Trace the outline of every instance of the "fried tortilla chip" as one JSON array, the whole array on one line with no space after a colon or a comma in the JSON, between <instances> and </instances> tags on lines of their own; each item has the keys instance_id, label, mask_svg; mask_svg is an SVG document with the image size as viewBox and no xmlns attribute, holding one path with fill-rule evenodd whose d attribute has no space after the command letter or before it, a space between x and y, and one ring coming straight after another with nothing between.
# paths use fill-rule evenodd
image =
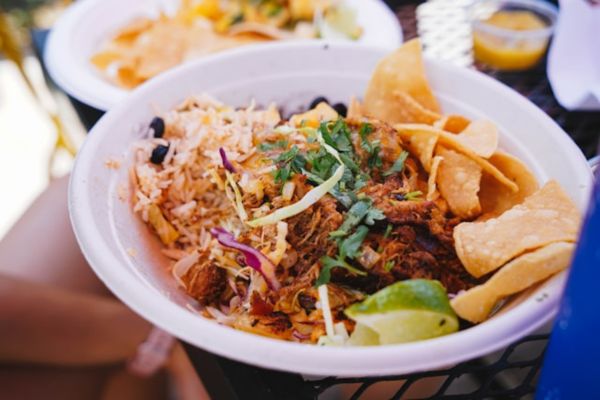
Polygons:
<instances>
[{"instance_id":1,"label":"fried tortilla chip","mask_svg":"<svg viewBox=\"0 0 600 400\"><path fill-rule=\"evenodd\" d=\"M456 140L456 135L449 133L431 126L422 124L397 124L393 126L399 133L402 139L406 141L413 135L422 135L428 133L434 133L438 135L438 143L457 151L467 156L477 163L484 171L491 175L501 183L509 188L512 192L517 192L519 189L516 183L511 180L504 175L493 165L485 159L479 156L470 148L464 145Z\"/></svg>"},{"instance_id":2,"label":"fried tortilla chip","mask_svg":"<svg viewBox=\"0 0 600 400\"><path fill-rule=\"evenodd\" d=\"M421 46L419 41L415 39L406 43L393 53L389 55L379 62L369 83L364 100L364 110L370 116L388 123L411 122L433 123L440 118L439 107L427 80L421 53Z\"/></svg>"},{"instance_id":3,"label":"fried tortilla chip","mask_svg":"<svg viewBox=\"0 0 600 400\"><path fill-rule=\"evenodd\" d=\"M497 149L498 143L498 131L495 125L491 121L483 120L472 121L460 134L455 136L455 140L474 151L478 155L485 158L491 157Z\"/></svg>"},{"instance_id":4,"label":"fried tortilla chip","mask_svg":"<svg viewBox=\"0 0 600 400\"><path fill-rule=\"evenodd\" d=\"M576 245L571 243L557 242L546 246L533 252L522 255L504 266L486 282L456 296L451 302L451 306L460 317L474 323L479 323L486 319L500 300L513 294L520 292L537 283L565 269L569 266Z\"/></svg>"},{"instance_id":5,"label":"fried tortilla chip","mask_svg":"<svg viewBox=\"0 0 600 400\"><path fill-rule=\"evenodd\" d=\"M113 63L120 60L122 56L121 52L113 49L97 53L90 59L91 63L95 65L98 69L105 69L109 67Z\"/></svg>"},{"instance_id":6,"label":"fried tortilla chip","mask_svg":"<svg viewBox=\"0 0 600 400\"><path fill-rule=\"evenodd\" d=\"M475 217L480 214L481 210L478 195L482 170L478 164L469 158L455 151L439 146L435 154L443 158L438 170L436 180L437 187L442 197L446 200L451 211L458 217L467 219Z\"/></svg>"},{"instance_id":7,"label":"fried tortilla chip","mask_svg":"<svg viewBox=\"0 0 600 400\"><path fill-rule=\"evenodd\" d=\"M440 128L446 131L457 134L463 131L471 122L470 120L465 117L456 114L452 114L445 117L444 123Z\"/></svg>"},{"instance_id":8,"label":"fried tortilla chip","mask_svg":"<svg viewBox=\"0 0 600 400\"><path fill-rule=\"evenodd\" d=\"M472 276L480 277L498 268L511 259L527 251L539 248L554 242L576 242L581 218L578 209L556 181L549 181L544 187L529 197L521 204L513 207L498 217L479 222L465 222L458 225L454 230L455 247L457 254L463 265Z\"/></svg>"},{"instance_id":9,"label":"fried tortilla chip","mask_svg":"<svg viewBox=\"0 0 600 400\"><path fill-rule=\"evenodd\" d=\"M439 135L435 132L427 131L423 131L416 134L403 135L400 131L400 136L410 152L418 158L426 172L430 172L432 160L435 148L437 144Z\"/></svg>"},{"instance_id":10,"label":"fried tortilla chip","mask_svg":"<svg viewBox=\"0 0 600 400\"><path fill-rule=\"evenodd\" d=\"M529 196L536 192L540 188L537 180L533 174L524 163L515 157L506 153L498 151L488 160L508 178L516 183L519 189L517 193L509 190L504 186L498 184L497 180L485 173L483 174L479 196L482 209L482 216L478 219L482 220L497 217L505 211L522 202Z\"/></svg>"},{"instance_id":11,"label":"fried tortilla chip","mask_svg":"<svg viewBox=\"0 0 600 400\"><path fill-rule=\"evenodd\" d=\"M439 156L435 156L432 161L430 174L428 178L428 189L426 199L427 201L431 201L435 200L439 197L439 193L437 189L436 178L437 180L437 175L439 170L439 166L443 159L443 157Z\"/></svg>"},{"instance_id":12,"label":"fried tortilla chip","mask_svg":"<svg viewBox=\"0 0 600 400\"><path fill-rule=\"evenodd\" d=\"M348 119L361 120L364 116L364 112L362 103L354 96L353 95L348 106L347 117Z\"/></svg>"},{"instance_id":13,"label":"fried tortilla chip","mask_svg":"<svg viewBox=\"0 0 600 400\"><path fill-rule=\"evenodd\" d=\"M114 41L123 44L131 44L140 34L150 29L156 22L148 18L141 18L130 22L130 23L118 32L114 38Z\"/></svg>"}]
</instances>

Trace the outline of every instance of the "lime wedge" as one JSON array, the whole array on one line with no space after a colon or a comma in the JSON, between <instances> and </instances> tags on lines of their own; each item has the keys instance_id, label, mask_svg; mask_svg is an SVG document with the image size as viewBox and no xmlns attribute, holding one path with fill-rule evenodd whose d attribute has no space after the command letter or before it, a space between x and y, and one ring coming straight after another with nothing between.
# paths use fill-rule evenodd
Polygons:
<instances>
[{"instance_id":1,"label":"lime wedge","mask_svg":"<svg viewBox=\"0 0 600 400\"><path fill-rule=\"evenodd\" d=\"M363 345L375 344L374 334L378 335L378 344L389 344L416 341L445 335L458 330L458 320L449 302L445 289L438 281L419 279L414 279L395 283L375 293L362 302L354 304L345 310L346 315L357 322L356 328L350 340L350 344Z\"/></svg>"},{"instance_id":2,"label":"lime wedge","mask_svg":"<svg viewBox=\"0 0 600 400\"><path fill-rule=\"evenodd\" d=\"M348 345L355 346L372 346L380 344L379 338L379 334L370 328L364 325L357 323L351 336L347 343Z\"/></svg>"}]
</instances>

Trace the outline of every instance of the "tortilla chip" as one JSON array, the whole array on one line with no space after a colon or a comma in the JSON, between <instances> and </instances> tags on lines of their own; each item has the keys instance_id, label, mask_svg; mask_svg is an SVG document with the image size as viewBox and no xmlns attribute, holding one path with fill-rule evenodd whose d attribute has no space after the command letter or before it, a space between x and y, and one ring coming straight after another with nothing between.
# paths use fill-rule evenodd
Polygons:
<instances>
[{"instance_id":1,"label":"tortilla chip","mask_svg":"<svg viewBox=\"0 0 600 400\"><path fill-rule=\"evenodd\" d=\"M416 134L404 135L400 131L400 136L410 152L418 158L426 172L430 172L432 159L434 154L434 152L438 139L438 133L427 131L423 131Z\"/></svg>"},{"instance_id":2,"label":"tortilla chip","mask_svg":"<svg viewBox=\"0 0 600 400\"><path fill-rule=\"evenodd\" d=\"M364 116L364 112L362 103L354 96L353 95L348 106L347 117L348 119L361 120Z\"/></svg>"},{"instance_id":3,"label":"tortilla chip","mask_svg":"<svg viewBox=\"0 0 600 400\"><path fill-rule=\"evenodd\" d=\"M145 80L150 78L164 71L177 65L183 61L184 54L189 33L184 25L173 22L165 23L153 25L152 29L139 36L135 43L135 52L137 60L136 74L141 78Z\"/></svg>"},{"instance_id":4,"label":"tortilla chip","mask_svg":"<svg viewBox=\"0 0 600 400\"><path fill-rule=\"evenodd\" d=\"M328 121L337 120L339 117L338 113L328 104L325 102L320 102L315 108L304 113L300 114L293 115L290 119L291 124L298 127L304 123L309 125L308 126L318 127L320 122L324 121Z\"/></svg>"},{"instance_id":5,"label":"tortilla chip","mask_svg":"<svg viewBox=\"0 0 600 400\"><path fill-rule=\"evenodd\" d=\"M533 252L525 254L508 263L485 283L460 294L451 300L451 304L457 315L464 319L474 323L482 322L487 318L500 300L513 294L520 292L537 283L565 269L569 266L575 247L573 243L558 242L546 246Z\"/></svg>"},{"instance_id":6,"label":"tortilla chip","mask_svg":"<svg viewBox=\"0 0 600 400\"><path fill-rule=\"evenodd\" d=\"M522 203L526 198L534 193L539 189L539 185L534 175L522 161L513 156L503 152L497 152L488 160L495 166L509 179L515 182L519 188L518 192L513 192L498 183L494 178L489 175L484 173L481 183L481 189L479 193L479 197L482 208L482 215L479 220L497 217L507 210L518 204Z\"/></svg>"},{"instance_id":7,"label":"tortilla chip","mask_svg":"<svg viewBox=\"0 0 600 400\"><path fill-rule=\"evenodd\" d=\"M417 122L432 123L440 118L438 104L428 83L422 58L420 42L416 39L406 43L393 53L389 55L379 62L370 80L364 99L364 109L368 115L388 123L409 122Z\"/></svg>"},{"instance_id":8,"label":"tortilla chip","mask_svg":"<svg viewBox=\"0 0 600 400\"><path fill-rule=\"evenodd\" d=\"M484 171L491 175L501 183L508 187L511 191L516 192L519 190L517 184L505 176L494 166L485 159L479 156L471 149L456 140L456 135L444 131L428 125L420 124L397 124L393 126L399 133L403 140L407 140L413 135L420 135L425 134L425 132L438 134L438 143L442 144L447 147L457 151L467 156L477 163Z\"/></svg>"},{"instance_id":9,"label":"tortilla chip","mask_svg":"<svg viewBox=\"0 0 600 400\"><path fill-rule=\"evenodd\" d=\"M432 124L431 125L435 128L440 129L444 129L445 124L446 125L448 118L448 116L441 116L441 118L436 121Z\"/></svg>"},{"instance_id":10,"label":"tortilla chip","mask_svg":"<svg viewBox=\"0 0 600 400\"><path fill-rule=\"evenodd\" d=\"M543 188L527 198L523 203L512 208L496 218L478 222L465 222L458 225L454 230L455 247L457 254L463 265L472 276L480 277L496 269L513 258L527 251L542 247L553 242L576 242L581 218L578 209L556 181L549 181Z\"/></svg>"},{"instance_id":11,"label":"tortilla chip","mask_svg":"<svg viewBox=\"0 0 600 400\"><path fill-rule=\"evenodd\" d=\"M472 122L459 134L455 136L455 140L474 151L478 155L485 158L488 158L492 156L496 150L498 145L498 131L496 127L492 122L485 120L478 120Z\"/></svg>"},{"instance_id":12,"label":"tortilla chip","mask_svg":"<svg viewBox=\"0 0 600 400\"><path fill-rule=\"evenodd\" d=\"M148 18L140 18L132 21L126 26L117 33L113 40L120 43L125 44L130 44L142 33L148 30L154 25L155 21Z\"/></svg>"},{"instance_id":13,"label":"tortilla chip","mask_svg":"<svg viewBox=\"0 0 600 400\"><path fill-rule=\"evenodd\" d=\"M440 127L445 131L458 134L464 130L472 122L465 117L458 115L453 114L445 117L444 124Z\"/></svg>"},{"instance_id":14,"label":"tortilla chip","mask_svg":"<svg viewBox=\"0 0 600 400\"><path fill-rule=\"evenodd\" d=\"M432 161L430 174L428 178L428 189L426 199L428 201L432 201L436 200L439 196L439 192L437 190L437 186L436 182L437 176L439 170L439 166L443 159L443 157L439 156L435 156Z\"/></svg>"},{"instance_id":15,"label":"tortilla chip","mask_svg":"<svg viewBox=\"0 0 600 400\"><path fill-rule=\"evenodd\" d=\"M138 77L134 68L127 65L128 66L122 66L118 68L117 73L115 80L123 87L131 89L142 83L145 80L139 77Z\"/></svg>"},{"instance_id":16,"label":"tortilla chip","mask_svg":"<svg viewBox=\"0 0 600 400\"><path fill-rule=\"evenodd\" d=\"M469 158L455 151L439 146L436 154L443 158L438 170L436 179L437 187L442 197L446 200L451 211L458 217L467 219L475 217L480 214L481 210L478 195L482 170L478 164Z\"/></svg>"},{"instance_id":17,"label":"tortilla chip","mask_svg":"<svg viewBox=\"0 0 600 400\"><path fill-rule=\"evenodd\" d=\"M101 69L105 69L109 67L113 63L120 60L122 58L122 54L120 52L113 50L107 50L95 54L90 60L92 64L94 64L97 68Z\"/></svg>"}]
</instances>

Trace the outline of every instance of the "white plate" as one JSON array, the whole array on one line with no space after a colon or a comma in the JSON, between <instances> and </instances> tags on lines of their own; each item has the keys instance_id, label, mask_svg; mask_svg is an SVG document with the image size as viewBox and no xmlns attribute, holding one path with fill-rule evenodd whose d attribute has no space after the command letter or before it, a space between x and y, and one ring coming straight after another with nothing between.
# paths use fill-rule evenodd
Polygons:
<instances>
[{"instance_id":1,"label":"white plate","mask_svg":"<svg viewBox=\"0 0 600 400\"><path fill-rule=\"evenodd\" d=\"M260 105L275 101L290 111L307 104L317 95L324 95L332 101L347 101L351 95L361 95L378 60L387 53L382 50L341 44L325 45L313 43L278 44L236 50L179 67L140 87L125 101L106 114L93 129L78 156L71 180L69 206L76 235L87 259L99 276L116 295L142 316L185 341L223 356L264 367L315 375L359 376L404 373L438 368L492 352L527 334L551 318L556 311L564 281L564 275L556 276L531 292L513 301L502 313L475 327L447 336L415 343L365 348L330 348L275 340L228 328L194 314L185 307L186 297L174 287L173 279L165 271L166 260L157 254L158 242L132 212L129 203L118 200L118 193L126 183L129 160L126 156L129 145L140 136L132 126L149 123L157 109L168 110L191 94L208 92L228 103L240 106L255 98ZM583 155L567 135L544 113L523 97L494 80L477 72L427 60L427 74L445 112L457 112L472 117L487 117L497 122L501 131L501 147L518 156L528 164L542 182L552 178L559 181L581 209L585 207L591 185L591 173ZM117 172L104 167L105 160L119 157L123 164Z\"/></svg>"},{"instance_id":2,"label":"white plate","mask_svg":"<svg viewBox=\"0 0 600 400\"><path fill-rule=\"evenodd\" d=\"M60 87L73 97L84 103L100 110L108 110L125 98L130 91L119 87L103 77L101 73L89 62L90 58L111 35L134 18L142 16L155 17L160 10L175 10L179 0L79 0L67 10L51 31L45 53L45 63L52 78ZM364 35L355 43L392 49L399 47L402 42L402 32L397 18L382 0L344 0L347 4L357 11L358 23L364 30Z\"/></svg>"}]
</instances>

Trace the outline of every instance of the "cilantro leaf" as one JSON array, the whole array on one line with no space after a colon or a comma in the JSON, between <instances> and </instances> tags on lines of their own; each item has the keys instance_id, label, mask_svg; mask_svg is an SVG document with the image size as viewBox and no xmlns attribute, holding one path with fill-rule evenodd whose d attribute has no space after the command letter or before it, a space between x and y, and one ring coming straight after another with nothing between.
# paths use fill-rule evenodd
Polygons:
<instances>
[{"instance_id":1,"label":"cilantro leaf","mask_svg":"<svg viewBox=\"0 0 600 400\"><path fill-rule=\"evenodd\" d=\"M382 164L382 160L380 156L381 148L379 140L369 141L368 136L373 130L373 126L368 123L363 123L359 131L359 135L361 139L360 147L368 154L367 164L370 169L381 168Z\"/></svg>"},{"instance_id":2,"label":"cilantro leaf","mask_svg":"<svg viewBox=\"0 0 600 400\"><path fill-rule=\"evenodd\" d=\"M291 177L293 173L301 173L306 163L306 159L300 152L299 148L294 144L291 149L279 155L274 161L279 165L274 175L276 183L282 184L288 181Z\"/></svg>"},{"instance_id":3,"label":"cilantro leaf","mask_svg":"<svg viewBox=\"0 0 600 400\"><path fill-rule=\"evenodd\" d=\"M283 184L289 180L291 175L291 168L287 165L286 165L279 168L275 171L274 177L275 183L282 184Z\"/></svg>"},{"instance_id":4,"label":"cilantro leaf","mask_svg":"<svg viewBox=\"0 0 600 400\"><path fill-rule=\"evenodd\" d=\"M380 220L384 220L386 217L382 211L374 207L371 207L368 211L366 215L364 220L365 224L370 225L374 225L376 221Z\"/></svg>"},{"instance_id":5,"label":"cilantro leaf","mask_svg":"<svg viewBox=\"0 0 600 400\"><path fill-rule=\"evenodd\" d=\"M353 267L349 264L339 257L333 258L329 256L325 256L320 259L321 266L321 270L318 278L315 283L315 287L325 284L329 282L331 278L331 269L338 267L343 268L357 275L365 276L367 272L359 270Z\"/></svg>"},{"instance_id":6,"label":"cilantro leaf","mask_svg":"<svg viewBox=\"0 0 600 400\"><path fill-rule=\"evenodd\" d=\"M383 238L386 239L388 238L391 233L393 229L393 225L392 224L388 224L384 233Z\"/></svg>"},{"instance_id":7,"label":"cilantro leaf","mask_svg":"<svg viewBox=\"0 0 600 400\"><path fill-rule=\"evenodd\" d=\"M367 214L371 206L371 202L366 200L360 200L353 204L348 211L342 224L336 232L340 232L335 235L345 236L349 234L349 233L354 227L359 225L362 220Z\"/></svg>"},{"instance_id":8,"label":"cilantro leaf","mask_svg":"<svg viewBox=\"0 0 600 400\"><path fill-rule=\"evenodd\" d=\"M288 147L288 141L284 139L285 140L281 140L274 142L268 142L260 143L257 147L258 151L264 152L271 151L277 149L284 149Z\"/></svg>"},{"instance_id":9,"label":"cilantro leaf","mask_svg":"<svg viewBox=\"0 0 600 400\"><path fill-rule=\"evenodd\" d=\"M320 123L319 129L325 142L340 152L352 152L353 148L349 129L343 118L339 118L334 124L330 121Z\"/></svg>"},{"instance_id":10,"label":"cilantro leaf","mask_svg":"<svg viewBox=\"0 0 600 400\"><path fill-rule=\"evenodd\" d=\"M391 175L395 173L399 173L403 171L405 164L405 162L409 154L405 151L402 151L400 155L389 169L383 173L383 176L386 177Z\"/></svg>"},{"instance_id":11,"label":"cilantro leaf","mask_svg":"<svg viewBox=\"0 0 600 400\"><path fill-rule=\"evenodd\" d=\"M354 233L345 239L340 242L339 247L339 254L341 259L349 258L353 259L358 255L360 247L361 246L369 231L367 227L361 224Z\"/></svg>"},{"instance_id":12,"label":"cilantro leaf","mask_svg":"<svg viewBox=\"0 0 600 400\"><path fill-rule=\"evenodd\" d=\"M388 272L392 270L395 265L395 262L391 260L388 260L384 265L384 270Z\"/></svg>"}]
</instances>

